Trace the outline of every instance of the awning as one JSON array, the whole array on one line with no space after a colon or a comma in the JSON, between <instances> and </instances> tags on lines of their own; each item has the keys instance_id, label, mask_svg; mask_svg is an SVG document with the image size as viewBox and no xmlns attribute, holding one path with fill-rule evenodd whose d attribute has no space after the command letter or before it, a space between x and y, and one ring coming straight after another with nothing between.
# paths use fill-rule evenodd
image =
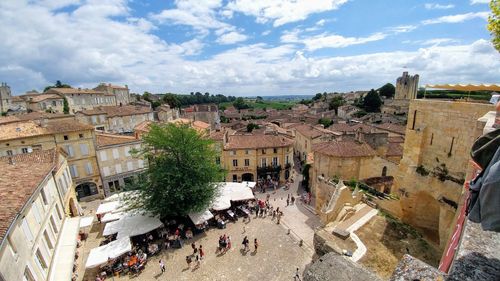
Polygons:
<instances>
[{"instance_id":1,"label":"awning","mask_svg":"<svg viewBox=\"0 0 500 281\"><path fill-rule=\"evenodd\" d=\"M106 245L95 248L91 250L87 259L85 267L88 268L93 268L103 264L107 263L109 259L115 259L128 252L131 251L132 247L129 236L124 238L113 241ZM70 280L71 278L66 279L58 279L61 280Z\"/></svg>"},{"instance_id":2,"label":"awning","mask_svg":"<svg viewBox=\"0 0 500 281\"><path fill-rule=\"evenodd\" d=\"M80 226L80 217L76 217L72 218L66 218L63 225L57 245L55 250L51 266L50 273L48 280L50 281L67 280L71 280L72 277L75 253L76 249L77 242L77 238Z\"/></svg>"},{"instance_id":3,"label":"awning","mask_svg":"<svg viewBox=\"0 0 500 281\"><path fill-rule=\"evenodd\" d=\"M246 181L244 181L241 183L251 188L254 188L256 186L256 182Z\"/></svg>"},{"instance_id":4,"label":"awning","mask_svg":"<svg viewBox=\"0 0 500 281\"><path fill-rule=\"evenodd\" d=\"M211 209L218 211L228 209L231 207L231 201L238 201L254 199L255 198L251 189L246 183L223 182L218 184L219 188L219 194L212 204Z\"/></svg>"},{"instance_id":5,"label":"awning","mask_svg":"<svg viewBox=\"0 0 500 281\"><path fill-rule=\"evenodd\" d=\"M116 221L111 222L107 223L103 232L104 236L110 235L118 233L117 238L118 239L125 237L131 237L144 234L163 226L163 224L158 218L149 216L141 215L132 215L130 216L125 216Z\"/></svg>"},{"instance_id":6,"label":"awning","mask_svg":"<svg viewBox=\"0 0 500 281\"><path fill-rule=\"evenodd\" d=\"M101 203L98 208L96 212L96 214L102 214L114 211L115 210L120 206L120 202L118 201L113 201L111 202Z\"/></svg>"},{"instance_id":7,"label":"awning","mask_svg":"<svg viewBox=\"0 0 500 281\"><path fill-rule=\"evenodd\" d=\"M92 225L94 218L94 216L88 216L86 217L82 217L80 220L79 228L80 226L80 228L84 228Z\"/></svg>"},{"instance_id":8,"label":"awning","mask_svg":"<svg viewBox=\"0 0 500 281\"><path fill-rule=\"evenodd\" d=\"M469 91L500 91L500 85L492 84L429 84L424 86L426 87L424 88L444 89L448 90Z\"/></svg>"},{"instance_id":9,"label":"awning","mask_svg":"<svg viewBox=\"0 0 500 281\"><path fill-rule=\"evenodd\" d=\"M201 224L210 219L214 217L214 215L208 210L206 210L201 212L189 214L189 216L192 221L195 225Z\"/></svg>"},{"instance_id":10,"label":"awning","mask_svg":"<svg viewBox=\"0 0 500 281\"><path fill-rule=\"evenodd\" d=\"M115 213L107 213L101 218L101 222L104 223L105 223L118 220L123 216L123 214L122 212L119 212Z\"/></svg>"},{"instance_id":11,"label":"awning","mask_svg":"<svg viewBox=\"0 0 500 281\"><path fill-rule=\"evenodd\" d=\"M121 201L119 200L123 201L125 199L123 198L131 197L141 194L137 191L125 191L123 192L117 193L112 195L108 197L103 200L104 202Z\"/></svg>"}]
</instances>

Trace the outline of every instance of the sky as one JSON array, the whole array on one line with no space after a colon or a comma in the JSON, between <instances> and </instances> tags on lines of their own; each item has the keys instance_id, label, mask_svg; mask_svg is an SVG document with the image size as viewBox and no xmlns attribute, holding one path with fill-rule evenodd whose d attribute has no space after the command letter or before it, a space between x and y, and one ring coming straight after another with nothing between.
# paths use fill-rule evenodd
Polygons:
<instances>
[{"instance_id":1,"label":"sky","mask_svg":"<svg viewBox=\"0 0 500 281\"><path fill-rule=\"evenodd\" d=\"M420 85L435 83L500 83L500 53L493 48L486 26L489 9L486 0L433 1L417 0L192 0L168 1L164 0L0 0L0 81L8 83L16 96L32 89L39 91L58 80L76 87L94 87L101 82L128 85L132 92L173 93L205 92L236 96L312 94L319 92L342 92L377 88L388 82L394 83L403 71L420 75Z\"/></svg>"}]
</instances>

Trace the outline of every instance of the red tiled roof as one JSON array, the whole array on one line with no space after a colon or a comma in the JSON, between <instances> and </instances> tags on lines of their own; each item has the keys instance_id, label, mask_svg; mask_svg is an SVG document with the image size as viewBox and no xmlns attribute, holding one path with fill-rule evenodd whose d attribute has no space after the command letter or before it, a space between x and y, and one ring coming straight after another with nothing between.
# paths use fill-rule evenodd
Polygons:
<instances>
[{"instance_id":1,"label":"red tiled roof","mask_svg":"<svg viewBox=\"0 0 500 281\"><path fill-rule=\"evenodd\" d=\"M270 148L281 147L285 147L293 145L294 141L291 139L283 136L277 135L230 135L228 142L225 146L225 149L243 149L247 148L251 149Z\"/></svg>"},{"instance_id":2,"label":"red tiled roof","mask_svg":"<svg viewBox=\"0 0 500 281\"><path fill-rule=\"evenodd\" d=\"M58 133L72 132L76 131L89 130L94 130L93 126L81 123L75 120L59 120L56 122L48 122L45 127L41 127L39 124L32 120L24 121L0 124L0 140L6 140L30 137L42 135L48 135Z\"/></svg>"},{"instance_id":3,"label":"red tiled roof","mask_svg":"<svg viewBox=\"0 0 500 281\"><path fill-rule=\"evenodd\" d=\"M132 136L128 136L120 135L105 133L96 133L96 140L98 148L105 146L111 145L122 144L137 142L139 141L139 140Z\"/></svg>"},{"instance_id":4,"label":"red tiled roof","mask_svg":"<svg viewBox=\"0 0 500 281\"><path fill-rule=\"evenodd\" d=\"M388 142L391 143L404 143L404 139L405 140L403 136L395 136L391 137L388 137Z\"/></svg>"},{"instance_id":5,"label":"red tiled roof","mask_svg":"<svg viewBox=\"0 0 500 281\"><path fill-rule=\"evenodd\" d=\"M57 165L57 149L49 150L32 152L34 153L16 155L14 156L0 157L0 189L0 242L5 236L8 229L17 216L21 211L23 207L34 193L39 185L45 178Z\"/></svg>"},{"instance_id":6,"label":"red tiled roof","mask_svg":"<svg viewBox=\"0 0 500 281\"><path fill-rule=\"evenodd\" d=\"M345 158L356 157L366 157L375 156L376 153L368 144L359 142L354 140L345 140L337 141L332 141L320 143L313 145L313 151L335 157Z\"/></svg>"},{"instance_id":7,"label":"red tiled roof","mask_svg":"<svg viewBox=\"0 0 500 281\"><path fill-rule=\"evenodd\" d=\"M334 134L334 131L322 129L317 127L315 127L309 124L302 124L293 127L295 130L305 136L313 139L327 134Z\"/></svg>"},{"instance_id":8,"label":"red tiled roof","mask_svg":"<svg viewBox=\"0 0 500 281\"><path fill-rule=\"evenodd\" d=\"M395 143L389 142L388 144L388 148L386 154L386 156L402 156L403 154L403 146L399 143Z\"/></svg>"},{"instance_id":9,"label":"red tiled roof","mask_svg":"<svg viewBox=\"0 0 500 281\"><path fill-rule=\"evenodd\" d=\"M404 135L406 131L406 126L390 123L385 123L381 124L374 124L373 126L382 130L393 132L399 134Z\"/></svg>"}]
</instances>

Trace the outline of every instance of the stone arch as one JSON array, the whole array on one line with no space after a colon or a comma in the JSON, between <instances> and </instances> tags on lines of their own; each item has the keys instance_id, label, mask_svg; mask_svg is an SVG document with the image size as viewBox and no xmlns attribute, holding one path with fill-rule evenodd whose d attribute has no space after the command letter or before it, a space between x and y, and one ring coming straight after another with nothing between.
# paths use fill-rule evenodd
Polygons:
<instances>
[{"instance_id":1,"label":"stone arch","mask_svg":"<svg viewBox=\"0 0 500 281\"><path fill-rule=\"evenodd\" d=\"M94 195L98 194L98 189L96 183L92 182L85 182L76 186L75 190L76 190L77 195L77 199L79 200L85 197Z\"/></svg>"},{"instance_id":2,"label":"stone arch","mask_svg":"<svg viewBox=\"0 0 500 281\"><path fill-rule=\"evenodd\" d=\"M254 175L251 173L246 173L242 174L242 181L254 181Z\"/></svg>"},{"instance_id":3,"label":"stone arch","mask_svg":"<svg viewBox=\"0 0 500 281\"><path fill-rule=\"evenodd\" d=\"M413 225L417 227L424 235L425 237L439 245L439 235L440 213L440 204L429 192L421 191L417 193L416 192L414 200L413 209L411 213L411 221L413 221Z\"/></svg>"},{"instance_id":4,"label":"stone arch","mask_svg":"<svg viewBox=\"0 0 500 281\"><path fill-rule=\"evenodd\" d=\"M70 216L73 217L79 216L78 208L77 208L74 198L70 198L69 202L69 206Z\"/></svg>"}]
</instances>

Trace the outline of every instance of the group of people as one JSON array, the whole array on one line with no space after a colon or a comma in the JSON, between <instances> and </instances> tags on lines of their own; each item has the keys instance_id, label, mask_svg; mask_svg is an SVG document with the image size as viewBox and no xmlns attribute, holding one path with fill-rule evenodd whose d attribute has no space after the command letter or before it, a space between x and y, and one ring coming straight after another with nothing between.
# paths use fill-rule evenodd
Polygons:
<instances>
[{"instance_id":1,"label":"group of people","mask_svg":"<svg viewBox=\"0 0 500 281\"><path fill-rule=\"evenodd\" d=\"M224 234L219 237L218 246L216 252L217 253L224 253L231 249L232 244L231 243L231 239L229 235Z\"/></svg>"},{"instance_id":2,"label":"group of people","mask_svg":"<svg viewBox=\"0 0 500 281\"><path fill-rule=\"evenodd\" d=\"M245 236L242 242L243 247L244 246L243 250L246 252L250 250L249 241L248 237L246 236ZM258 241L256 237L254 240L254 252L257 252L258 246Z\"/></svg>"},{"instance_id":3,"label":"group of people","mask_svg":"<svg viewBox=\"0 0 500 281\"><path fill-rule=\"evenodd\" d=\"M278 187L279 183L280 182L276 179L268 179L262 180L264 179L260 179L257 183L257 189L259 189L261 193L265 193L267 188L272 188L274 192Z\"/></svg>"},{"instance_id":4,"label":"group of people","mask_svg":"<svg viewBox=\"0 0 500 281\"><path fill-rule=\"evenodd\" d=\"M191 268L191 264L193 263L193 259L195 263L194 266L195 269L200 267L201 261L204 258L205 254L202 245L198 245L200 246L198 248L194 242L191 245L193 252L191 255L186 256L186 262L188 266L188 268Z\"/></svg>"}]
</instances>

